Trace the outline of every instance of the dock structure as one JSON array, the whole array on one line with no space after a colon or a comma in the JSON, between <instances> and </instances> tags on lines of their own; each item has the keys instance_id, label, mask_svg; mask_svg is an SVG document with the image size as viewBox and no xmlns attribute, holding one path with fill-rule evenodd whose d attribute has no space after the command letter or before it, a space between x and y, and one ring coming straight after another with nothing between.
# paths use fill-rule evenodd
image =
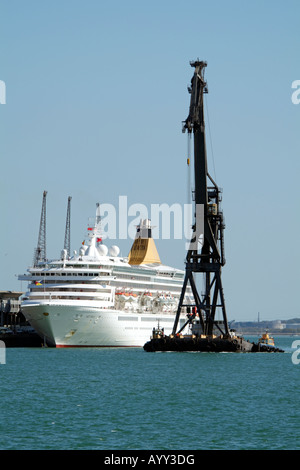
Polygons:
<instances>
[{"instance_id":1,"label":"dock structure","mask_svg":"<svg viewBox=\"0 0 300 470\"><path fill-rule=\"evenodd\" d=\"M185 277L171 336L165 336L162 331L154 328L152 338L144 346L145 351L211 351L254 352L260 348L238 336L229 328L222 282L222 269L225 265L224 244L224 232L225 226L223 212L221 208L222 194L221 190L208 172L205 131L204 104L204 94L208 92L204 74L207 62L197 60L189 63L195 70L188 90L191 96L188 118L183 122L183 132L187 131L189 139L193 134L194 148L193 156L194 170L194 214L193 233L187 253L185 265ZM202 276L202 283L204 287L199 294L196 279L197 275ZM180 315L186 315L186 320L183 326L178 330ZM192 297L187 295L187 288L190 284ZM188 154L187 165L191 164L191 156ZM182 334L188 327L190 334L186 335ZM266 352L274 352L274 349L265 348ZM220 315L222 320L216 321Z\"/></svg>"},{"instance_id":2,"label":"dock structure","mask_svg":"<svg viewBox=\"0 0 300 470\"><path fill-rule=\"evenodd\" d=\"M8 291L2 290L4 291L0 291L0 327L4 327L4 325L18 325L21 321L25 320L20 310L21 304L20 298L23 292L15 291Z\"/></svg>"},{"instance_id":3,"label":"dock structure","mask_svg":"<svg viewBox=\"0 0 300 470\"><path fill-rule=\"evenodd\" d=\"M43 341L26 320L21 310L21 302L20 298L24 292L14 291L4 291L4 290L0 292L0 339L4 344L6 348L17 347L40 347L43 345Z\"/></svg>"}]
</instances>

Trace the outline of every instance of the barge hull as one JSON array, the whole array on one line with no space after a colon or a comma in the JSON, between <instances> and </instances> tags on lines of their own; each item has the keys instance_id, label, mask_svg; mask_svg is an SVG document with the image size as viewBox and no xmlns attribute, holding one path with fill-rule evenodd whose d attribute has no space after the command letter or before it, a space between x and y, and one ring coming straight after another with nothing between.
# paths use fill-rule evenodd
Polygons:
<instances>
[{"instance_id":1,"label":"barge hull","mask_svg":"<svg viewBox=\"0 0 300 470\"><path fill-rule=\"evenodd\" d=\"M159 338L153 338L143 346L146 352L157 352L170 351L185 352L189 351L194 352L285 352L277 348L267 346L258 345L242 338L236 338L210 337L203 338L199 337L173 337L166 336Z\"/></svg>"}]
</instances>

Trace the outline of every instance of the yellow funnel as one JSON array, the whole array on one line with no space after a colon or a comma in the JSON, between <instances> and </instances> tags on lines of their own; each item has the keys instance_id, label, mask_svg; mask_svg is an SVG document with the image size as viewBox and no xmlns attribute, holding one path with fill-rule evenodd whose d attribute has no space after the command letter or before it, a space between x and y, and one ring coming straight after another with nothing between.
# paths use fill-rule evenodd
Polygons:
<instances>
[{"instance_id":1,"label":"yellow funnel","mask_svg":"<svg viewBox=\"0 0 300 470\"><path fill-rule=\"evenodd\" d=\"M156 263L161 264L160 258L157 251L154 241L152 238L150 221L147 219L141 220L140 224L137 228L137 234L129 254L129 264L133 265L148 264Z\"/></svg>"}]
</instances>

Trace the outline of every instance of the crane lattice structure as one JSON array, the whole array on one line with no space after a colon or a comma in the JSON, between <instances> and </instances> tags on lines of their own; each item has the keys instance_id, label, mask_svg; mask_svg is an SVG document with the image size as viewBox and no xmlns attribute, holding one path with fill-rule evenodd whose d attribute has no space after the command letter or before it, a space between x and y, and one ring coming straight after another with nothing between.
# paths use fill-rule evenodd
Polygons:
<instances>
[{"instance_id":1,"label":"crane lattice structure","mask_svg":"<svg viewBox=\"0 0 300 470\"><path fill-rule=\"evenodd\" d=\"M71 201L72 197L69 196L68 199L67 211L66 224L65 231L64 246L64 250L66 250L66 254L69 259L70 256L70 249L71 251L70 244L70 229L71 209Z\"/></svg>"},{"instance_id":2,"label":"crane lattice structure","mask_svg":"<svg viewBox=\"0 0 300 470\"><path fill-rule=\"evenodd\" d=\"M44 191L43 194L42 206L40 223L38 240L37 247L35 250L34 259L34 266L35 266L41 261L46 261L46 201L47 191Z\"/></svg>"},{"instance_id":3,"label":"crane lattice structure","mask_svg":"<svg viewBox=\"0 0 300 470\"><path fill-rule=\"evenodd\" d=\"M191 95L190 102L189 115L183 123L183 131L193 135L194 141L194 166L195 188L195 216L193 228L193 235L186 258L185 277L173 328L173 335L180 333L188 323L194 324L199 316L199 329L198 334L209 336L213 334L213 329L217 327L224 336L229 335L229 331L221 278L221 268L225 265L223 231L225 227L222 212L220 207L221 197L221 191L209 174L207 168L204 110L204 101L203 96L207 91L207 85L204 79L204 72L207 62L197 60L189 63L195 70L188 90ZM202 273L204 277L205 291L199 296L194 277L194 273ZM183 308L191 313L183 327L177 331L180 315ZM193 300L188 303L185 296L188 283L190 284ZM222 311L223 319L221 323L215 320L218 306ZM198 242L202 235L202 247Z\"/></svg>"}]
</instances>

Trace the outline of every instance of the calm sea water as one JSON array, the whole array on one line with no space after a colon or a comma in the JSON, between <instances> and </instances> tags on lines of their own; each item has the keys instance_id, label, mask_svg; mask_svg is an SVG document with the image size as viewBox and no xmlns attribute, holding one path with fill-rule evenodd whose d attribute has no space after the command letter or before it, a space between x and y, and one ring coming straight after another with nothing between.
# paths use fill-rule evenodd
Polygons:
<instances>
[{"instance_id":1,"label":"calm sea water","mask_svg":"<svg viewBox=\"0 0 300 470\"><path fill-rule=\"evenodd\" d=\"M292 363L292 344L296 337L275 337L276 345L286 350L285 354L183 353L147 353L140 349L6 349L6 364L0 364L1 395L0 449L54 449L175 450L228 449L300 449L300 423L299 388L300 366Z\"/></svg>"}]
</instances>

